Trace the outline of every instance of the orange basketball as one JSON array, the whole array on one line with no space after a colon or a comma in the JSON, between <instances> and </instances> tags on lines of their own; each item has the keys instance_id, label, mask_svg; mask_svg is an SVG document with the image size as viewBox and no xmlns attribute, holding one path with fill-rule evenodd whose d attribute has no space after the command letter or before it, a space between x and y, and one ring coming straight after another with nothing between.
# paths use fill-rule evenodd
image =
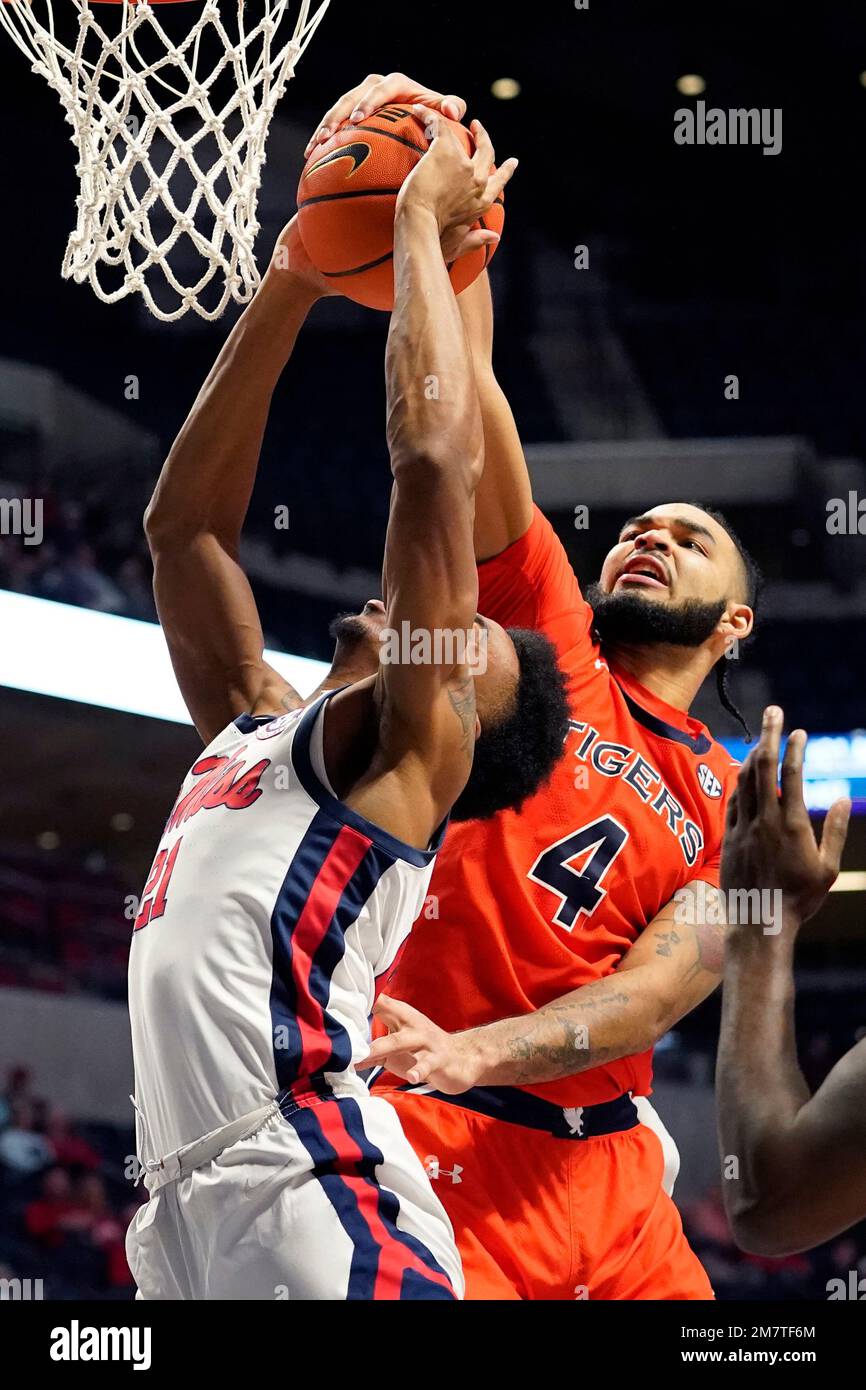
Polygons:
<instances>
[{"instance_id":1,"label":"orange basketball","mask_svg":"<svg viewBox=\"0 0 866 1390\"><path fill-rule=\"evenodd\" d=\"M343 124L328 141L316 147L301 175L297 197L301 240L313 264L344 296L369 307L387 310L393 308L393 229L396 197L403 182L428 147L422 124L406 106L387 105L357 125ZM448 269L456 293L473 282L492 258L495 243L463 256ZM477 225L500 233L505 219L502 194ZM449 121L470 154L475 150L472 134L458 122Z\"/></svg>"}]
</instances>

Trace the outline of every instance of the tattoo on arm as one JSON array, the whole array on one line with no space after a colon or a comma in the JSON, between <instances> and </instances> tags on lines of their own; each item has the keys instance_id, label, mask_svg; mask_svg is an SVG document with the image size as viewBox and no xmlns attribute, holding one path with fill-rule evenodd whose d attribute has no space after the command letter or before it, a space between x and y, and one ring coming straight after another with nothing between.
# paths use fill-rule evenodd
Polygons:
<instances>
[{"instance_id":1,"label":"tattoo on arm","mask_svg":"<svg viewBox=\"0 0 866 1390\"><path fill-rule=\"evenodd\" d=\"M725 924L701 923L678 931L673 928L665 932L656 932L655 955L671 958L677 949L691 941L694 946L694 956L685 978L689 982L702 972L721 975L723 971L725 932Z\"/></svg>"},{"instance_id":2,"label":"tattoo on arm","mask_svg":"<svg viewBox=\"0 0 866 1390\"><path fill-rule=\"evenodd\" d=\"M468 675L457 683L455 687L449 688L448 695L453 709L461 723L463 732L463 745L470 747L474 739L476 712L474 681L472 675Z\"/></svg>"},{"instance_id":3,"label":"tattoo on arm","mask_svg":"<svg viewBox=\"0 0 866 1390\"><path fill-rule=\"evenodd\" d=\"M588 985L579 1003L550 1004L528 1019L525 1031L509 1039L507 1050L511 1062L526 1064L517 1071L514 1085L539 1079L537 1062L542 1061L550 1066L549 1079L570 1075L600 1064L610 1056L613 1050L608 1047L592 1047L589 1038L590 1028L584 1017L592 1012L619 1011L629 1002L629 995L621 990L597 998L587 997ZM551 1022L558 1027L559 1037L550 1038Z\"/></svg>"},{"instance_id":4,"label":"tattoo on arm","mask_svg":"<svg viewBox=\"0 0 866 1390\"><path fill-rule=\"evenodd\" d=\"M658 933L657 939L656 954L659 955L669 957L673 954L674 947L680 943L683 938L673 929L668 933Z\"/></svg>"}]
</instances>

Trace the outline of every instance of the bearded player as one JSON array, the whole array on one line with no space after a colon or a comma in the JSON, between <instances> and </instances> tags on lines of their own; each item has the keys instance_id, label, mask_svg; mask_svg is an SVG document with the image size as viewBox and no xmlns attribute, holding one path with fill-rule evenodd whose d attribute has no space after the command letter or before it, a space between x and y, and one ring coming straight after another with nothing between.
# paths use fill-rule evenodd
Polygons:
<instances>
[{"instance_id":1,"label":"bearded player","mask_svg":"<svg viewBox=\"0 0 866 1390\"><path fill-rule=\"evenodd\" d=\"M166 826L135 924L130 961L130 999L140 1136L150 1198L131 1226L126 1247L141 1297L148 1299L452 1299L463 1290L459 1262L448 1220L387 1101L371 1096L351 1066L367 1050L373 995L423 904L443 822L464 796L491 811L534 792L561 754L568 722L564 690L551 644L536 633L509 632L478 617L472 525L483 443L469 349L439 243L443 235L458 255L489 235L463 231L491 206L515 165L493 172L491 143L476 125L477 151L471 161L447 131L419 161L397 200L394 253L396 296L386 355L389 448L394 479L383 570L385 600L340 623L334 664L320 691L306 702L263 660L262 626L236 553L273 390L311 305L323 292L291 224L264 283L227 342L166 462L147 516L159 613L180 686L207 748L188 773ZM380 660L380 636L405 624L414 632L452 635L454 641L429 643L426 663ZM436 402L426 399L425 376L443 371L449 387ZM496 769L521 764L522 789Z\"/></svg>"},{"instance_id":2,"label":"bearded player","mask_svg":"<svg viewBox=\"0 0 866 1390\"><path fill-rule=\"evenodd\" d=\"M664 1134L645 1098L651 1090L653 1045L718 985L724 935L710 901L717 887L725 798L735 774L729 756L687 711L705 678L752 629L757 571L721 517L691 503L663 502L626 522L585 599L553 530L532 502L529 478L511 411L492 373L492 308L485 277L460 296L483 418L485 470L476 495L475 538L481 607L500 621L540 628L554 641L570 678L572 719L566 754L549 785L521 809L450 828L432 881L439 917L419 920L377 1014L388 1030L361 1065L389 1068L374 1084L395 1105L416 1152L425 1161L455 1227L470 1299L701 1299L713 1297L708 1280L687 1242L666 1186ZM465 106L394 74L369 78L327 112L318 139L343 119L360 120L382 103L421 99L461 118Z\"/></svg>"}]
</instances>

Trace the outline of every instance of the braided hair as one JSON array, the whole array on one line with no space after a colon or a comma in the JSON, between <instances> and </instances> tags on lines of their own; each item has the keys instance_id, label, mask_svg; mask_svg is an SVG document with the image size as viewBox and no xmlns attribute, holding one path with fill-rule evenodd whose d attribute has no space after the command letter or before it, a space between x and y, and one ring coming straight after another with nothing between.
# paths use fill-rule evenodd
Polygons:
<instances>
[{"instance_id":1,"label":"braided hair","mask_svg":"<svg viewBox=\"0 0 866 1390\"><path fill-rule=\"evenodd\" d=\"M700 503L693 503L716 521L729 536L738 552L743 571L745 599L756 618L763 582L763 577L759 567L723 514ZM747 741L751 743L753 735L746 720L729 693L728 684L729 669L727 665L728 656L726 652L716 664L716 687L719 700L723 708L737 720L743 729Z\"/></svg>"}]
</instances>

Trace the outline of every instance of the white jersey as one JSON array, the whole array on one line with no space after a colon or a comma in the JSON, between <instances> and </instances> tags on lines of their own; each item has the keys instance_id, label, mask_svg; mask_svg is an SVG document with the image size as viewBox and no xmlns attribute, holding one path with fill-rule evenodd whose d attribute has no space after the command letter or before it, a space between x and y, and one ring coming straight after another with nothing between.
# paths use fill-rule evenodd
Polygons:
<instances>
[{"instance_id":1,"label":"white jersey","mask_svg":"<svg viewBox=\"0 0 866 1390\"><path fill-rule=\"evenodd\" d=\"M138 1106L142 1113L150 1157L159 1157L275 1099L296 1101L334 1093L355 1080L350 1064L367 1053L377 978L389 971L424 902L441 833L432 849L420 852L375 826L337 799L328 783L321 747L327 694L305 709L276 717L241 716L214 739L188 772L167 822L135 922L129 966L129 997Z\"/></svg>"}]
</instances>

